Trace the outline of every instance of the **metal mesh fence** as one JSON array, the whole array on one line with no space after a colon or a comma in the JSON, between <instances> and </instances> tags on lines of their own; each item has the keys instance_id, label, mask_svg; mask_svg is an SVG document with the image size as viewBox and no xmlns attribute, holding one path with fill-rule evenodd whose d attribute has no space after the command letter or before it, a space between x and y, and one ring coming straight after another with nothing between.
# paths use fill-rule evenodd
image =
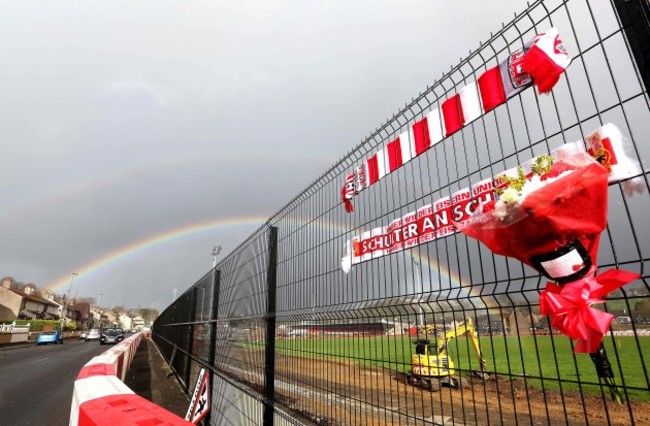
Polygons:
<instances>
[{"instance_id":1,"label":"metal mesh fence","mask_svg":"<svg viewBox=\"0 0 650 426\"><path fill-rule=\"evenodd\" d=\"M645 268L650 247L646 217L650 210L646 170L608 185L608 226L601 236L596 262L601 273L616 267L641 274L641 278L610 294L598 309L615 315L603 341L622 402L612 401L611 386L599 373L588 354L574 354L575 342L558 332L540 312L540 293L549 281L536 270L512 258L495 255L481 243L455 231L392 253L365 258L345 274L340 267L354 236L387 227L390 222L538 156L583 138L607 122L615 124L629 143L631 159L643 165L650 156L650 103L646 87L649 80L643 49L648 26L648 2L601 2L549 0L535 2L402 109L280 211L163 312L154 324L154 339L189 393L201 368L208 368L212 377L212 408L207 422L214 425L281 424L650 424L650 295ZM573 60L550 95L541 95L531 86L442 140L354 197L355 211L348 215L341 205L341 187L348 173L453 95L550 27L557 27ZM419 378L415 373L422 351L437 351L446 373ZM470 324L479 336L464 333Z\"/></svg>"}]
</instances>

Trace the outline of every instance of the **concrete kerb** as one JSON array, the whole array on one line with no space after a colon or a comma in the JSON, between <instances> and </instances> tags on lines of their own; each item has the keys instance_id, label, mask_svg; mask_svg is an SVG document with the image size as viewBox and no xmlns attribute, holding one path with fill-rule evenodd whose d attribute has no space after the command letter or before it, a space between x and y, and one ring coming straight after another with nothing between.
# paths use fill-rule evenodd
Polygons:
<instances>
[{"instance_id":1,"label":"concrete kerb","mask_svg":"<svg viewBox=\"0 0 650 426\"><path fill-rule=\"evenodd\" d=\"M82 367L74 384L73 394L69 426L99 426L156 424L161 425L188 425L192 424L159 406L137 395L123 383L126 374L140 342L143 337L141 332L126 339L102 354L92 359Z\"/></svg>"},{"instance_id":2,"label":"concrete kerb","mask_svg":"<svg viewBox=\"0 0 650 426\"><path fill-rule=\"evenodd\" d=\"M19 349L27 346L35 344L35 341L26 341L24 342L20 342L4 343L0 344L0 352L7 351L15 349Z\"/></svg>"}]
</instances>

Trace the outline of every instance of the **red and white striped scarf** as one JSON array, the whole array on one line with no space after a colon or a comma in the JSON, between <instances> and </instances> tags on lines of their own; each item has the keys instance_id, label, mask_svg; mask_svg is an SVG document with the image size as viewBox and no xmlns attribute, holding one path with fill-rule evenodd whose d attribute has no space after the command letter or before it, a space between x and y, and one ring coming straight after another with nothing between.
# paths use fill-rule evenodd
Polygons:
<instances>
[{"instance_id":1,"label":"red and white striped scarf","mask_svg":"<svg viewBox=\"0 0 650 426\"><path fill-rule=\"evenodd\" d=\"M547 32L537 35L520 50L513 53L505 60L498 65L484 72L477 80L469 83L442 103L440 109L433 109L421 120L416 122L407 130L373 154L346 176L345 183L341 191L341 199L347 212L353 212L352 199L356 194L375 183L444 139L457 132L464 126L505 102L532 84L536 85L541 93L549 93L571 61L555 28L550 28Z\"/></svg>"}]
</instances>

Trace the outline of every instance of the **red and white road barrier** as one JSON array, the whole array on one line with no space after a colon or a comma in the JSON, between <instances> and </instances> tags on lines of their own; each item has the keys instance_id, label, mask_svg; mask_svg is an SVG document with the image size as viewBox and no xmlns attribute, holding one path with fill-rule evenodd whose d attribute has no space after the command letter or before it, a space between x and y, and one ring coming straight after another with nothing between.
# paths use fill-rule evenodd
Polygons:
<instances>
[{"instance_id":1,"label":"red and white road barrier","mask_svg":"<svg viewBox=\"0 0 650 426\"><path fill-rule=\"evenodd\" d=\"M75 382L74 387L69 426L155 425L191 425L191 423L155 404L137 395L123 383L126 374L143 335L139 333L126 339L102 354L89 361L80 371Z\"/></svg>"}]
</instances>

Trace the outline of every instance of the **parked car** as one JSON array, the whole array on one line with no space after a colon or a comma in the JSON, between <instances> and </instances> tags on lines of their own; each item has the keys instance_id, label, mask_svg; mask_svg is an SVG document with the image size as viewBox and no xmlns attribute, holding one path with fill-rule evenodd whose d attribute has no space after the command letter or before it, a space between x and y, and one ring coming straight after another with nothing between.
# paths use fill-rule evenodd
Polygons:
<instances>
[{"instance_id":1,"label":"parked car","mask_svg":"<svg viewBox=\"0 0 650 426\"><path fill-rule=\"evenodd\" d=\"M100 344L109 343L118 343L124 339L124 332L122 328L106 328L102 330L100 341Z\"/></svg>"},{"instance_id":2,"label":"parked car","mask_svg":"<svg viewBox=\"0 0 650 426\"><path fill-rule=\"evenodd\" d=\"M59 344L63 344L64 339L62 333L56 329L51 331L42 331L39 335L37 339L37 344L40 345L51 343Z\"/></svg>"},{"instance_id":3,"label":"parked car","mask_svg":"<svg viewBox=\"0 0 650 426\"><path fill-rule=\"evenodd\" d=\"M85 339L86 342L90 340L99 340L101 336L100 329L90 329Z\"/></svg>"},{"instance_id":4,"label":"parked car","mask_svg":"<svg viewBox=\"0 0 650 426\"><path fill-rule=\"evenodd\" d=\"M86 331L82 331L79 336L80 339L86 339L86 338L88 334L88 332Z\"/></svg>"}]
</instances>

